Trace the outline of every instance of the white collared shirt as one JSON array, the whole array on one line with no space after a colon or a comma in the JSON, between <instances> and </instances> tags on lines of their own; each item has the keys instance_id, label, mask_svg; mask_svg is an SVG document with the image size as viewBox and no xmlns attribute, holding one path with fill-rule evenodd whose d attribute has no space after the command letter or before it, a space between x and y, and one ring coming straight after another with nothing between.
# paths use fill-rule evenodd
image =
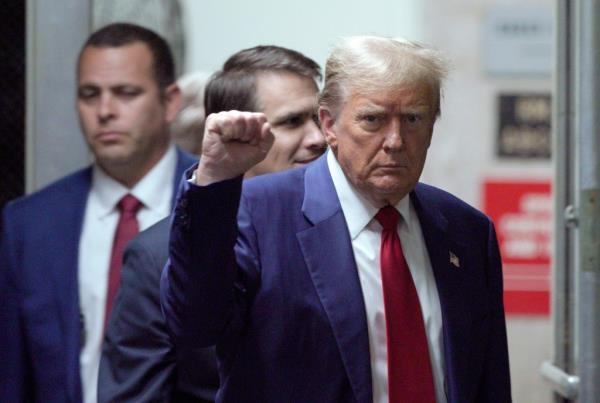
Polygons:
<instances>
[{"instance_id":1,"label":"white collared shirt","mask_svg":"<svg viewBox=\"0 0 600 403\"><path fill-rule=\"evenodd\" d=\"M328 150L327 161L329 169L348 227L365 303L370 352L374 403L388 403L387 340L384 302L380 266L381 226L375 218L378 209L365 199L348 180L332 152ZM424 320L433 374L437 403L447 402L444 385L444 372L442 318L438 292L418 217L407 194L395 207L400 213L402 217L399 224L399 235L405 257L415 284Z\"/></svg>"},{"instance_id":2,"label":"white collared shirt","mask_svg":"<svg viewBox=\"0 0 600 403\"><path fill-rule=\"evenodd\" d=\"M79 247L78 267L79 301L84 320L85 343L80 354L80 372L85 403L93 403L97 401L97 386L101 348L104 332L104 319L110 259L114 236L119 217L117 206L118 201L129 192L144 204L137 215L140 232L167 216L170 212L177 157L175 148L172 144L161 159L133 188L129 189L109 176L97 166L93 168L91 189L87 201Z\"/></svg>"}]
</instances>

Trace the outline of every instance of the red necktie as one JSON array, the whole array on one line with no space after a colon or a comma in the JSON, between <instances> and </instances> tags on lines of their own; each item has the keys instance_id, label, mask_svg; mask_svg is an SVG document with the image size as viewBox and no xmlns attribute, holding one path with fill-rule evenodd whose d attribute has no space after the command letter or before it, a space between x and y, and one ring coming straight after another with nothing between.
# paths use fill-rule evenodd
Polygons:
<instances>
[{"instance_id":1,"label":"red necktie","mask_svg":"<svg viewBox=\"0 0 600 403\"><path fill-rule=\"evenodd\" d=\"M381 268L387 335L388 359L388 387L390 403L435 403L435 394L426 334L420 305L416 289L408 266L404 257L400 240L398 234L397 227L400 215L394 207L386 206L377 213L376 218L383 227L381 242Z\"/></svg>"},{"instance_id":2,"label":"red necktie","mask_svg":"<svg viewBox=\"0 0 600 403\"><path fill-rule=\"evenodd\" d=\"M123 253L126 245L139 231L139 227L136 215L138 211L142 206L142 203L132 195L127 194L117 204L120 214L114 237L109 270L108 284L104 324L106 328L112 307L113 301L119 287L120 279L120 273L122 262Z\"/></svg>"}]
</instances>

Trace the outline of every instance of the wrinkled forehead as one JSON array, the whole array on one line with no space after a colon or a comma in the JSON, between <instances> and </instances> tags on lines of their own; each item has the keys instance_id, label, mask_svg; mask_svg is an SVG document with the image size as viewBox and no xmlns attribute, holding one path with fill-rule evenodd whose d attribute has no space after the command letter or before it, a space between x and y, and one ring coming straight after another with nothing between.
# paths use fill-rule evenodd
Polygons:
<instances>
[{"instance_id":1,"label":"wrinkled forehead","mask_svg":"<svg viewBox=\"0 0 600 403\"><path fill-rule=\"evenodd\" d=\"M377 105L387 109L396 110L402 108L410 107L437 114L439 107L439 88L437 84L426 80L407 80L394 83L371 82L369 86L362 82L361 85L354 85L351 81L342 86L341 108L351 102L355 105Z\"/></svg>"}]
</instances>

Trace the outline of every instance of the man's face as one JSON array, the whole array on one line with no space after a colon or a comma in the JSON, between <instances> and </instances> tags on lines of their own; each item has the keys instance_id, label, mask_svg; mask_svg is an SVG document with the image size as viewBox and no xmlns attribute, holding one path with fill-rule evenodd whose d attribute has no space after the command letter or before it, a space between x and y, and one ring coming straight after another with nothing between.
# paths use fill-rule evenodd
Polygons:
<instances>
[{"instance_id":1,"label":"man's face","mask_svg":"<svg viewBox=\"0 0 600 403\"><path fill-rule=\"evenodd\" d=\"M326 138L349 181L376 207L381 207L387 204L395 204L413 189L421 174L430 142L435 121L434 98L430 87L425 85L417 85L390 91L386 91L371 95L360 95L350 92L337 117L325 109L321 109L320 116Z\"/></svg>"},{"instance_id":2,"label":"man's face","mask_svg":"<svg viewBox=\"0 0 600 403\"><path fill-rule=\"evenodd\" d=\"M256 87L259 110L265 114L275 138L274 144L265 159L247 172L248 177L266 173L279 171L303 165L316 159L324 152L326 145L325 140L316 122L317 104L317 87L312 79L288 72L265 72L257 75Z\"/></svg>"},{"instance_id":3,"label":"man's face","mask_svg":"<svg viewBox=\"0 0 600 403\"><path fill-rule=\"evenodd\" d=\"M177 111L179 94L176 86L168 87L162 95L154 76L152 54L146 45L139 41L119 47L98 47L90 46L84 49L80 58L78 72L77 108L83 133L95 157L96 161L109 175L120 169L141 170L144 175L161 158L169 143L168 124L174 117Z\"/></svg>"}]
</instances>

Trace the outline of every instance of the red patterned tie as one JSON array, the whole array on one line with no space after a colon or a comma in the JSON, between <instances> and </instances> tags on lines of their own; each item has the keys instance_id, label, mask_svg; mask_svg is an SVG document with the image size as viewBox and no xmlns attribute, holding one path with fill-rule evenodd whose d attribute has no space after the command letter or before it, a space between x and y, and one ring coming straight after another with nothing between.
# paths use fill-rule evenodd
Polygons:
<instances>
[{"instance_id":1,"label":"red patterned tie","mask_svg":"<svg viewBox=\"0 0 600 403\"><path fill-rule=\"evenodd\" d=\"M417 293L410 271L403 254L397 228L400 215L394 207L386 206L377 213L376 218L383 227L381 245L381 268L387 335L388 359L388 387L390 403L435 403L435 395L433 379L426 335L421 309Z\"/></svg>"},{"instance_id":2,"label":"red patterned tie","mask_svg":"<svg viewBox=\"0 0 600 403\"><path fill-rule=\"evenodd\" d=\"M126 245L139 231L139 227L136 215L138 211L142 206L142 203L132 195L127 194L117 204L120 214L114 237L109 270L108 284L104 324L106 328L112 307L113 301L119 287L120 279L120 273L122 262L123 253Z\"/></svg>"}]
</instances>

